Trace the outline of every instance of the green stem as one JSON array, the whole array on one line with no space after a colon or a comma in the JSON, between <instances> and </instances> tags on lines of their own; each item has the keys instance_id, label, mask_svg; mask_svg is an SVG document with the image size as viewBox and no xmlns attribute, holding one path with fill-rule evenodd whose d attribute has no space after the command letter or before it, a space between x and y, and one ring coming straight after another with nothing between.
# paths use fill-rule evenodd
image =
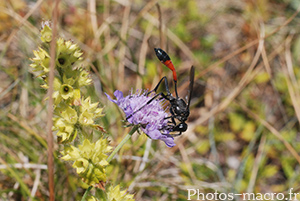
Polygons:
<instances>
[{"instance_id":1,"label":"green stem","mask_svg":"<svg viewBox=\"0 0 300 201\"><path fill-rule=\"evenodd\" d=\"M134 126L132 129L125 137L121 142L114 150L107 159L107 162L110 162L112 159L125 143L128 141L138 128L138 126Z\"/></svg>"},{"instance_id":2,"label":"green stem","mask_svg":"<svg viewBox=\"0 0 300 201\"><path fill-rule=\"evenodd\" d=\"M81 201L85 201L88 194L93 187L94 186L89 186L87 190L85 192L81 200Z\"/></svg>"}]
</instances>

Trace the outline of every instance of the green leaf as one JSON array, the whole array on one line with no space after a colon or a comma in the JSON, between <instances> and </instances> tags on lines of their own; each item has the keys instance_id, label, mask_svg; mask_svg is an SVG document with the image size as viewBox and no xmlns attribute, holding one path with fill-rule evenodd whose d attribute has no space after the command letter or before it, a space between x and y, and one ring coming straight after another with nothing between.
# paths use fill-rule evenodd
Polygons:
<instances>
[{"instance_id":1,"label":"green leaf","mask_svg":"<svg viewBox=\"0 0 300 201\"><path fill-rule=\"evenodd\" d=\"M263 168L263 172L260 174L262 175L266 178L269 178L275 175L278 171L278 167L274 165L268 165Z\"/></svg>"},{"instance_id":2,"label":"green leaf","mask_svg":"<svg viewBox=\"0 0 300 201\"><path fill-rule=\"evenodd\" d=\"M210 147L209 140L202 140L200 144L196 147L197 152L201 154L204 154L208 152Z\"/></svg>"},{"instance_id":3,"label":"green leaf","mask_svg":"<svg viewBox=\"0 0 300 201\"><path fill-rule=\"evenodd\" d=\"M263 73L259 73L255 78L254 81L259 84L265 83L269 81L270 79L270 77L268 73L266 72L261 72Z\"/></svg>"},{"instance_id":4,"label":"green leaf","mask_svg":"<svg viewBox=\"0 0 300 201\"><path fill-rule=\"evenodd\" d=\"M239 114L235 113L230 113L229 116L230 123L230 127L233 131L238 132L242 130L245 125L246 122L243 116Z\"/></svg>"},{"instance_id":5,"label":"green leaf","mask_svg":"<svg viewBox=\"0 0 300 201\"><path fill-rule=\"evenodd\" d=\"M250 121L247 121L245 125L242 132L241 131L240 137L246 141L250 141L253 137L255 132L256 127L255 123L254 123Z\"/></svg>"}]
</instances>

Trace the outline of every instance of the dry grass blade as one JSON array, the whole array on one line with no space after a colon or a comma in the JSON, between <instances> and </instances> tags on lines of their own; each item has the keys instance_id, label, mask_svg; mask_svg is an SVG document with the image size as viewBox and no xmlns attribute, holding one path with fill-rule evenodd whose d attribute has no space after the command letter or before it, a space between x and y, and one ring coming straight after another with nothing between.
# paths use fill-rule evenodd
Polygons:
<instances>
[{"instance_id":1,"label":"dry grass blade","mask_svg":"<svg viewBox=\"0 0 300 201\"><path fill-rule=\"evenodd\" d=\"M273 78L272 80L273 76L272 72L269 59L271 60L272 59L273 59L275 54L274 53L278 54L277 50L276 52L275 50L271 55L270 53L270 58L269 58L268 57L266 52L265 45L263 48L262 55L263 63L267 73L268 73L273 90L275 94L278 106L281 113L285 122L287 122L288 121L284 111L284 107L280 98L280 96L278 90L276 88L274 79Z\"/></svg>"},{"instance_id":2,"label":"dry grass blade","mask_svg":"<svg viewBox=\"0 0 300 201\"><path fill-rule=\"evenodd\" d=\"M118 55L120 60L118 70L118 89L122 90L124 86L125 68L124 64L126 49L126 45L122 43L119 51L119 55ZM125 7L123 17L122 28L121 26L120 34L121 40L125 40L128 31L129 25L129 16L131 8L130 4L126 6Z\"/></svg>"},{"instance_id":3,"label":"dry grass blade","mask_svg":"<svg viewBox=\"0 0 300 201\"><path fill-rule=\"evenodd\" d=\"M24 24L32 30L33 30L37 31L38 30L27 21L30 16L37 10L43 1L44 0L39 0L39 1L34 4L34 5L27 14L23 17L22 17L18 14L14 12L15 11L8 9L3 8L5 7L0 7L0 12L2 12L9 15L14 18L15 18L16 21L18 21L18 25L16 29L15 28L6 42L5 47L4 49L6 50L8 46L9 46L12 41L12 40L20 29ZM1 61L1 59L4 55L5 51L2 51L0 58Z\"/></svg>"},{"instance_id":4,"label":"dry grass blade","mask_svg":"<svg viewBox=\"0 0 300 201\"><path fill-rule=\"evenodd\" d=\"M41 164L25 163L16 163L12 164L9 164L10 168L11 167L21 169L37 169L41 170L42 169L47 170L47 165ZM8 163L7 165L0 165L0 169L7 169L7 167Z\"/></svg>"},{"instance_id":5,"label":"dry grass blade","mask_svg":"<svg viewBox=\"0 0 300 201\"><path fill-rule=\"evenodd\" d=\"M193 131L195 127L199 125L208 120L211 116L211 115L206 114L206 116L197 120L200 122L191 122L189 125L189 127L188 132L191 131ZM263 69L263 67L260 63L260 65L258 65L256 69L252 72L251 76L247 76L247 80L245 84L247 84L252 80L253 80L256 75ZM267 59L271 60L274 59L275 56L280 53L283 49L284 44L283 43L280 45L271 53L270 54L268 58L264 58L263 56L263 59ZM177 143L184 143L187 138L188 137L192 136L192 133L188 133L189 134L185 135L177 141L179 142ZM186 85L187 88L188 83L184 83L182 86L183 88L183 85ZM220 104L213 108L218 108ZM242 79L239 84L239 86L242 82ZM262 44L262 48L264 47ZM233 90L232 95L234 92ZM239 94L234 93L237 95ZM248 70L249 71L250 67ZM249 47L251 47L250 45ZM240 50L239 48L238 50ZM247 72L246 74L248 74Z\"/></svg>"},{"instance_id":6,"label":"dry grass blade","mask_svg":"<svg viewBox=\"0 0 300 201\"><path fill-rule=\"evenodd\" d=\"M130 26L131 27L135 27L135 26L140 19L140 18L145 16L148 12L151 9L157 4L158 0L152 0L148 2L147 3L143 8L138 14L136 17L136 18Z\"/></svg>"},{"instance_id":7,"label":"dry grass blade","mask_svg":"<svg viewBox=\"0 0 300 201\"><path fill-rule=\"evenodd\" d=\"M285 57L286 61L286 66L285 70L284 67L285 65L282 66L282 69L285 75L285 78L287 83L288 89L296 114L297 118L298 118L298 122L300 122L300 95L299 93L300 89L298 84L297 79L294 73L291 55L290 50L290 44L292 37L290 36L286 41Z\"/></svg>"},{"instance_id":8,"label":"dry grass blade","mask_svg":"<svg viewBox=\"0 0 300 201\"><path fill-rule=\"evenodd\" d=\"M141 75L144 75L146 59L147 51L148 47L148 43L147 43L150 37L151 37L151 33L153 28L152 24L149 23L147 26L146 31L144 35L143 40L141 46L139 57L138 69L138 73ZM142 80L140 76L138 76L136 86L137 89L142 88Z\"/></svg>"},{"instance_id":9,"label":"dry grass blade","mask_svg":"<svg viewBox=\"0 0 300 201\"><path fill-rule=\"evenodd\" d=\"M166 30L166 34L169 39L175 44L180 47L181 51L191 60L193 61L193 63L197 65L199 63L197 59L195 58L193 53L190 49L180 38L164 25L162 25L162 29L165 30ZM147 20L157 27L161 26L159 20L155 18L151 15L148 13L144 16L146 20Z\"/></svg>"},{"instance_id":10,"label":"dry grass blade","mask_svg":"<svg viewBox=\"0 0 300 201\"><path fill-rule=\"evenodd\" d=\"M39 183L40 183L41 175L41 170L39 169L37 169L33 172L35 172L35 178L32 190L31 191L31 196L33 197L35 196L38 189Z\"/></svg>"},{"instance_id":11,"label":"dry grass blade","mask_svg":"<svg viewBox=\"0 0 300 201\"><path fill-rule=\"evenodd\" d=\"M88 2L89 4L90 18L93 32L95 37L96 37L97 28L98 26L96 14L96 1L94 0L89 0ZM97 38L94 39L97 40Z\"/></svg>"},{"instance_id":12,"label":"dry grass blade","mask_svg":"<svg viewBox=\"0 0 300 201\"><path fill-rule=\"evenodd\" d=\"M179 150L182 156L183 161L186 165L190 176L193 181L193 183L196 183L197 182L197 178L193 169L192 166L191 160L190 160L186 151L183 145L181 144L179 145L178 146Z\"/></svg>"},{"instance_id":13,"label":"dry grass blade","mask_svg":"<svg viewBox=\"0 0 300 201\"><path fill-rule=\"evenodd\" d=\"M9 113L8 112L7 117L8 117L13 121L15 122L27 131L28 133L29 134L35 137L39 142L41 144L46 148L48 147L46 143L44 138L40 136L44 136L40 134L39 134L28 125L27 122L20 120L15 116L13 114Z\"/></svg>"},{"instance_id":14,"label":"dry grass blade","mask_svg":"<svg viewBox=\"0 0 300 201\"><path fill-rule=\"evenodd\" d=\"M261 40L257 39L248 43L242 47L227 55L200 72L195 78L195 79L199 79L200 78L220 65L225 62L249 48L257 44ZM283 28L287 26L297 15L300 11L300 6L299 6L293 15L290 17L281 25L265 36L263 39L265 39L273 35L279 31ZM188 84L181 85L183 86L181 87L185 88L188 86L184 86Z\"/></svg>"},{"instance_id":15,"label":"dry grass blade","mask_svg":"<svg viewBox=\"0 0 300 201\"><path fill-rule=\"evenodd\" d=\"M166 49L165 36L163 28L162 14L161 9L159 3L156 4L156 5L158 12L159 20L158 18L159 22L159 30L160 44L160 48L162 49Z\"/></svg>"},{"instance_id":16,"label":"dry grass blade","mask_svg":"<svg viewBox=\"0 0 300 201\"><path fill-rule=\"evenodd\" d=\"M295 149L282 137L278 130L277 130L270 124L265 120L261 118L256 114L249 109L247 107L240 103L235 101L242 109L250 115L257 121L261 123L263 125L277 138L282 142L287 149L298 162L300 165L300 157Z\"/></svg>"},{"instance_id":17,"label":"dry grass blade","mask_svg":"<svg viewBox=\"0 0 300 201\"><path fill-rule=\"evenodd\" d=\"M255 180L256 182L257 175L259 168L259 166L262 160L263 152L264 154L264 149L266 141L266 137L267 136L263 135L260 141L259 147L258 150L253 167L251 174L250 180L248 185L247 192L249 193L253 192L253 189L255 185Z\"/></svg>"},{"instance_id":18,"label":"dry grass blade","mask_svg":"<svg viewBox=\"0 0 300 201\"><path fill-rule=\"evenodd\" d=\"M8 172L10 172L10 173L13 177L14 178L16 179L24 190L28 197L29 196L30 198L30 191L26 184L24 182L20 177L18 173L19 172L17 172L8 164L7 164L5 160L3 160L0 156L0 163L5 165Z\"/></svg>"},{"instance_id":19,"label":"dry grass blade","mask_svg":"<svg viewBox=\"0 0 300 201\"><path fill-rule=\"evenodd\" d=\"M261 37L260 41L257 51L254 58L253 59L251 64L247 71L239 83L226 98L225 100L224 100L210 111L210 112L201 118L200 118L197 120L195 125L199 125L206 121L212 116L222 111L227 108L227 107L238 95L242 90L254 77L255 73L253 75L252 72L258 61L261 55L261 54L263 47L264 39L262 38ZM258 68L257 68L255 72L259 71L261 68L262 67Z\"/></svg>"}]
</instances>

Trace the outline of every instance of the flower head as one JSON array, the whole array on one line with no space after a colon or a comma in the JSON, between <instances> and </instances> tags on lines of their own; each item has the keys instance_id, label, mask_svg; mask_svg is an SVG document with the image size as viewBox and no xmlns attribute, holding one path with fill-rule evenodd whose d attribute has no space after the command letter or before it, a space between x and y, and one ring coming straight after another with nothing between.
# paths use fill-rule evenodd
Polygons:
<instances>
[{"instance_id":1,"label":"flower head","mask_svg":"<svg viewBox=\"0 0 300 201\"><path fill-rule=\"evenodd\" d=\"M72 65L77 61L82 59L81 55L83 54L80 49L79 46L71 41L65 41L64 39L60 38L57 40L56 61L56 65L61 68L70 68L69 71L72 71Z\"/></svg>"},{"instance_id":2,"label":"flower head","mask_svg":"<svg viewBox=\"0 0 300 201\"><path fill-rule=\"evenodd\" d=\"M105 155L113 149L109 146L106 139L99 139L96 143L92 143L86 138L81 146L80 144L77 149L75 146L66 147L62 154L64 155L61 159L68 161L74 161L73 166L76 170L78 175L83 179L86 184L92 185L100 182L101 181L105 182L106 180L105 168L108 164L107 160L107 155Z\"/></svg>"},{"instance_id":3,"label":"flower head","mask_svg":"<svg viewBox=\"0 0 300 201\"><path fill-rule=\"evenodd\" d=\"M112 186L110 186L107 191L107 200L110 201L122 200L123 201L132 201L136 200L132 197L135 195L127 193L126 190L121 191L119 185L118 185L114 187Z\"/></svg>"},{"instance_id":4,"label":"flower head","mask_svg":"<svg viewBox=\"0 0 300 201\"><path fill-rule=\"evenodd\" d=\"M81 103L81 104L79 107L80 114L79 117L79 123L84 126L90 126L103 132L105 132L103 128L100 125L96 124L95 125L95 120L100 117L104 116L103 112L102 114L103 108L98 107L99 102L93 103L91 102L91 98L89 97L85 99L82 98Z\"/></svg>"},{"instance_id":5,"label":"flower head","mask_svg":"<svg viewBox=\"0 0 300 201\"><path fill-rule=\"evenodd\" d=\"M78 79L78 85L79 87L86 86L91 84L92 80L89 76L89 72L86 70L82 68L79 68L78 71L79 72Z\"/></svg>"},{"instance_id":6,"label":"flower head","mask_svg":"<svg viewBox=\"0 0 300 201\"><path fill-rule=\"evenodd\" d=\"M49 21L45 21L42 23L41 38L41 39L43 42L50 43L52 39L52 35L51 22Z\"/></svg>"},{"instance_id":7,"label":"flower head","mask_svg":"<svg viewBox=\"0 0 300 201\"><path fill-rule=\"evenodd\" d=\"M33 63L29 65L33 68L33 70L34 72L41 71L41 74L37 76L40 77L41 77L47 74L49 71L50 57L48 53L43 49L39 47L39 50L34 50L33 52L35 56L34 58L31 58L31 60Z\"/></svg>"},{"instance_id":8,"label":"flower head","mask_svg":"<svg viewBox=\"0 0 300 201\"><path fill-rule=\"evenodd\" d=\"M124 112L127 118L127 120L130 124L139 125L142 130L146 135L152 139L159 140L157 139L164 141L169 148L175 146L174 139L171 135L167 134L170 132L165 128L167 128L168 120L166 119L169 115L162 106L164 100L155 99L147 104L147 102L153 98L153 95L147 95L146 91L143 92L140 90L125 97L123 97L123 93L117 89L114 94L117 99L113 100L110 96L106 94L109 100L117 104Z\"/></svg>"},{"instance_id":9,"label":"flower head","mask_svg":"<svg viewBox=\"0 0 300 201\"><path fill-rule=\"evenodd\" d=\"M118 185L114 187L111 185L107 186L109 187L106 186L104 191L103 191L104 193L99 194L95 196L89 196L85 199L88 201L98 201L102 200L111 201L135 201L134 196L133 194L129 194L126 190L122 190L120 189L120 185Z\"/></svg>"},{"instance_id":10,"label":"flower head","mask_svg":"<svg viewBox=\"0 0 300 201\"><path fill-rule=\"evenodd\" d=\"M77 135L77 130L75 130L75 125L77 122L78 118L76 110L75 110L69 106L66 106L62 107L57 107L55 112L56 112L57 117L53 118L54 122L53 129L55 132L56 130L58 131L56 135L59 137L59 141L62 143L73 141L74 139Z\"/></svg>"}]
</instances>

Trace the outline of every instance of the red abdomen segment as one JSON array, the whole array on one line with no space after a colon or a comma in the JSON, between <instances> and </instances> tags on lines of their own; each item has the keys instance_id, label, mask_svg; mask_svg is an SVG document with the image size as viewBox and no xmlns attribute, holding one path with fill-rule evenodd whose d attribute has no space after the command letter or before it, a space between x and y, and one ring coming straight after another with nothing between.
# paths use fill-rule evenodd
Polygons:
<instances>
[{"instance_id":1,"label":"red abdomen segment","mask_svg":"<svg viewBox=\"0 0 300 201\"><path fill-rule=\"evenodd\" d=\"M154 48L156 55L161 62L171 70L172 70L173 74L173 78L176 83L177 81L177 76L174 65L173 64L170 58L167 53L163 50L159 48Z\"/></svg>"},{"instance_id":2,"label":"red abdomen segment","mask_svg":"<svg viewBox=\"0 0 300 201\"><path fill-rule=\"evenodd\" d=\"M171 60L168 60L164 62L162 60L161 62L171 70L172 70L173 74L173 77L174 81L177 81L177 76L174 65L173 64Z\"/></svg>"}]
</instances>

